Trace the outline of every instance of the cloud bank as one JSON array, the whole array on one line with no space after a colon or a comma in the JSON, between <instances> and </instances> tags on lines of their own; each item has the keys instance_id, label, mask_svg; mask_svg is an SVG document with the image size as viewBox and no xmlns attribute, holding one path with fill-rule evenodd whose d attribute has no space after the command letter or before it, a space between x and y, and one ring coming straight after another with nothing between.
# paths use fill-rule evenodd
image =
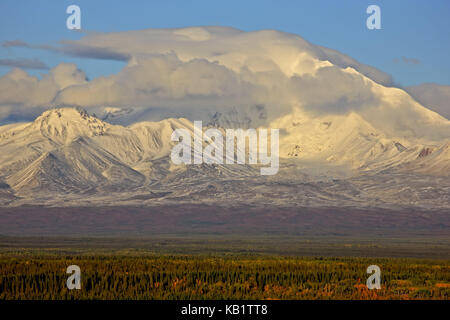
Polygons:
<instances>
[{"instance_id":1,"label":"cloud bank","mask_svg":"<svg viewBox=\"0 0 450 320\"><path fill-rule=\"evenodd\" d=\"M126 106L146 108L173 108L185 113L194 108L208 108L215 110L231 107L240 109L257 105L267 106L269 110L276 109L277 113L289 111L293 104L303 104L317 112L346 112L349 108L361 106L374 99L360 76L350 75L342 70L348 66L364 69L379 81L389 82L386 76L372 68L359 64L354 60L330 49L314 46L298 36L274 31L243 32L232 28L214 27L194 28L180 29L158 29L113 33L89 33L80 40L61 42L61 46L57 48L44 45L30 45L19 40L4 42L3 46L19 46L57 51L70 56L128 61L128 65L118 74L82 83L75 81L72 87L57 87L45 77L41 80L22 79L25 84L17 86L13 94L19 98L13 99L9 90L0 97L0 104L36 105L49 104L77 105L89 108L105 105L122 107ZM38 98L33 94L24 97L19 91L28 89L32 84L32 92L43 92ZM14 76L10 74L3 78L4 88ZM359 85L362 91L356 95L351 92ZM49 74L51 78L56 71L52 69Z\"/></svg>"},{"instance_id":2,"label":"cloud bank","mask_svg":"<svg viewBox=\"0 0 450 320\"><path fill-rule=\"evenodd\" d=\"M364 114L374 123L381 124L388 121L393 126L404 126L405 118L414 118L417 123L429 123L431 119L444 120L437 115L423 108L402 91L400 99L387 98L380 88L398 90L381 86L393 84L390 76L372 67L363 64L334 50L313 45L296 35L269 30L246 32L231 28L219 27L192 27L181 29L151 29L136 31L108 33L89 33L79 40L61 42L59 47L37 46L41 49L56 51L71 56L127 61L127 65L117 74L87 81L84 73L71 64L62 64L52 69L40 79L30 76L21 70L15 69L0 79L0 117L7 117L14 113L28 113L44 108L63 105L81 106L95 112L106 108L132 108L139 111L139 118L128 118L128 121L154 120L155 114L201 119L206 114L225 113L236 110L254 118L253 114L259 110L265 111L257 116L261 124L290 113L296 108L301 108L311 116L357 112ZM31 46L17 40L3 43L3 46ZM404 106L400 109L391 103L396 99Z\"/></svg>"},{"instance_id":3,"label":"cloud bank","mask_svg":"<svg viewBox=\"0 0 450 320\"><path fill-rule=\"evenodd\" d=\"M0 78L0 118L4 120L9 118L18 119L29 119L34 117L53 105L53 101L58 94L66 88L75 85L87 84L86 75L73 64L61 64L49 70L49 73L43 75L41 79L30 75L21 69L15 68Z\"/></svg>"}]
</instances>

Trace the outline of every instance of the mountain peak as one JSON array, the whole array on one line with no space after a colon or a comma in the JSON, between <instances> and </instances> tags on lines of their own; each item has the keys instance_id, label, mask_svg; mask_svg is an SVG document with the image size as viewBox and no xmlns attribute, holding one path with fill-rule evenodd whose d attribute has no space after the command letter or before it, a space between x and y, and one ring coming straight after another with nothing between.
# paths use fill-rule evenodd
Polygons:
<instances>
[{"instance_id":1,"label":"mountain peak","mask_svg":"<svg viewBox=\"0 0 450 320\"><path fill-rule=\"evenodd\" d=\"M46 111L34 121L34 127L40 131L45 136L53 141L65 143L70 142L81 136L88 136L103 135L108 127L110 125L93 116L89 115L86 111L80 108L75 108L66 107L62 108L57 108Z\"/></svg>"},{"instance_id":2,"label":"mountain peak","mask_svg":"<svg viewBox=\"0 0 450 320\"><path fill-rule=\"evenodd\" d=\"M61 120L73 120L81 118L84 119L91 117L93 117L88 114L84 109L75 107L62 107L60 108L56 108L50 109L44 112L37 118L36 118L35 122L52 119L61 118L63 119Z\"/></svg>"}]
</instances>

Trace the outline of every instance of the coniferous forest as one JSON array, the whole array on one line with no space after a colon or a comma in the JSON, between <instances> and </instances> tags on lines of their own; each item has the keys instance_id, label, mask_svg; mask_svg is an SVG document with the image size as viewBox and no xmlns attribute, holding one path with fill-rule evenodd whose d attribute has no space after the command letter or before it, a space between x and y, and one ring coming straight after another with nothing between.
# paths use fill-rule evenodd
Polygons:
<instances>
[{"instance_id":1,"label":"coniferous forest","mask_svg":"<svg viewBox=\"0 0 450 320\"><path fill-rule=\"evenodd\" d=\"M1 253L0 258L0 299L450 299L450 261L444 260L384 258L356 258L310 257L300 258L272 256L219 256L187 255L105 255L101 254L83 255L46 255L11 253ZM78 265L81 270L81 289L68 290L65 283L70 274L66 274L66 268L70 265ZM370 275L365 272L370 264L377 264L381 269L381 289L368 290L366 280Z\"/></svg>"}]
</instances>

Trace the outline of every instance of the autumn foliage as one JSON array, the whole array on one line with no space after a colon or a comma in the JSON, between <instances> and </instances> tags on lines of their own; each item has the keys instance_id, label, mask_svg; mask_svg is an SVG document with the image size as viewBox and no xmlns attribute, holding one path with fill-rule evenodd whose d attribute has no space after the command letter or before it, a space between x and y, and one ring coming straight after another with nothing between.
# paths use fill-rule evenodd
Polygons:
<instances>
[{"instance_id":1,"label":"autumn foliage","mask_svg":"<svg viewBox=\"0 0 450 320\"><path fill-rule=\"evenodd\" d=\"M450 299L450 265L449 261L396 259L336 258L244 257L240 256L224 257L190 256L109 256L105 255L77 256L22 256L3 254L0 258L0 299L7 299ZM367 278L366 269L371 264L379 265L382 272L382 288L378 290L369 290L365 283ZM66 285L67 276L66 267L72 264L80 265L82 285L81 290L67 290Z\"/></svg>"}]
</instances>

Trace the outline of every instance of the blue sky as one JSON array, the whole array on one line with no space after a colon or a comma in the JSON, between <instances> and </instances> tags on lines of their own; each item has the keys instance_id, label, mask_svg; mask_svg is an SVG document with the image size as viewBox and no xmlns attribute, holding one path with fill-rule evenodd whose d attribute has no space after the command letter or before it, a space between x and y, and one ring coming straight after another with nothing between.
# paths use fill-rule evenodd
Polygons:
<instances>
[{"instance_id":1,"label":"blue sky","mask_svg":"<svg viewBox=\"0 0 450 320\"><path fill-rule=\"evenodd\" d=\"M66 25L66 7L71 4L79 5L82 12L82 28L91 31L117 31L209 25L231 26L247 31L263 29L273 29L294 33L313 43L339 50L363 63L374 66L392 75L399 85L412 85L427 82L450 84L450 44L449 40L450 20L450 1L442 0L428 1L375 1L352 0L332 1L271 1L267 0L251 1L131 1L96 0L42 1L1 0L0 5L0 41L21 40L34 44L55 44L60 40L81 38L83 33L67 30ZM0 59L37 58L52 67L61 62L74 62L91 78L118 72L123 66L122 62L68 57L42 50L0 47ZM382 30L367 30L366 25L366 7L371 4L380 5ZM0 75L9 71L9 67L0 67ZM40 74L43 70L27 70L33 74Z\"/></svg>"}]
</instances>

